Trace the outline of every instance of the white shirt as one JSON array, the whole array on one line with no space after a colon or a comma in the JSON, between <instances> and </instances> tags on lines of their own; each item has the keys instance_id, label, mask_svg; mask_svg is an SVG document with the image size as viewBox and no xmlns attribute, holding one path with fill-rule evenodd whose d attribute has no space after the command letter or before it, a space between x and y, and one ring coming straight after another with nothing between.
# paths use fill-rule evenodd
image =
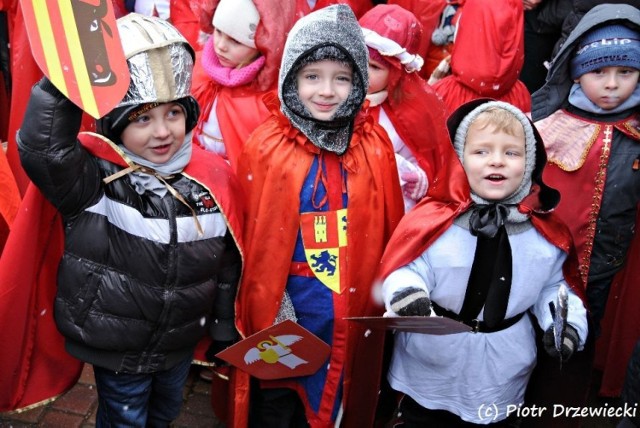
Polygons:
<instances>
[{"instance_id":1,"label":"white shirt","mask_svg":"<svg viewBox=\"0 0 640 428\"><path fill-rule=\"evenodd\" d=\"M198 136L200 144L207 150L217 153L226 159L227 158L226 151L216 111L217 107L217 96L214 101L207 121L203 124L202 133Z\"/></svg>"},{"instance_id":2,"label":"white shirt","mask_svg":"<svg viewBox=\"0 0 640 428\"><path fill-rule=\"evenodd\" d=\"M381 106L380 108L378 123L385 129L393 146L401 186L405 185L405 181L401 178L403 173L412 172L420 169L420 168L415 157L411 151L406 145L399 135L385 111ZM407 212L416 205L416 201L407 196L403 194L405 212Z\"/></svg>"}]
</instances>

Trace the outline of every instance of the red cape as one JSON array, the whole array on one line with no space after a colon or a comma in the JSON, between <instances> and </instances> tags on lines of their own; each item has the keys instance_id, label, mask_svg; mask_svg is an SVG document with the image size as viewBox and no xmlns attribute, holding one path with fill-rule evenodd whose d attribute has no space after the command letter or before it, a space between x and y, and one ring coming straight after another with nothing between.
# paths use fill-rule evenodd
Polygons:
<instances>
[{"instance_id":1,"label":"red cape","mask_svg":"<svg viewBox=\"0 0 640 428\"><path fill-rule=\"evenodd\" d=\"M202 132L203 122L208 120L215 99L217 101L215 113L221 130L227 156L233 169L237 170L238 159L243 147L249 136L256 128L268 118L269 113L262 100L265 92L259 91L251 85L245 85L233 88L220 85L213 81L206 73L201 65L201 61L197 61L194 70L194 88L193 93L202 110L199 123L194 132L196 140Z\"/></svg>"},{"instance_id":2,"label":"red cape","mask_svg":"<svg viewBox=\"0 0 640 428\"><path fill-rule=\"evenodd\" d=\"M239 177L247 195L247 221L245 225L247 248L247 263L238 296L237 310L239 330L246 336L261 330L273 324L286 285L299 226L299 192L312 162L319 150L280 113L278 102L274 95L265 98L273 116L255 131L247 143L239 164ZM381 315L381 309L373 306L370 293L377 265L389 236L403 213L403 203L397 176L393 152L382 128L374 124L371 118L362 116L357 120L349 149L341 158L343 166L348 172L347 179L349 220L347 258L363 262L349 264L345 295L350 316ZM372 367L367 357L356 363L347 358L344 373L345 426L372 426L375 403L377 399L379 367ZM248 390L248 376L235 370L235 379L231 386L234 396L228 427L243 427L247 424ZM365 339L364 330L361 326L349 325L346 355L368 355L366 348L380 343L378 335L372 334ZM358 388L358 393L353 392L352 386ZM317 423L324 427L326 421ZM275 227L281 233L273 233Z\"/></svg>"},{"instance_id":3,"label":"red cape","mask_svg":"<svg viewBox=\"0 0 640 428\"><path fill-rule=\"evenodd\" d=\"M21 198L14 176L3 150L0 150L0 189L3 189L0 193L0 253L1 255L6 236L17 214Z\"/></svg>"},{"instance_id":4,"label":"red cape","mask_svg":"<svg viewBox=\"0 0 640 428\"><path fill-rule=\"evenodd\" d=\"M437 182L433 184L425 198L404 216L389 242L381 263L380 278L384 279L393 271L410 263L418 257L443 233L453 224L454 219L468 209L472 204L469 185L462 166L452 150L450 170L438 175ZM584 288L577 272L577 263L570 233L565 224L552 212L540 212L539 189L535 184L530 194L519 204L520 211L529 213L534 227L551 243L569 255L564 266L565 279L578 296L585 300Z\"/></svg>"},{"instance_id":5,"label":"red cape","mask_svg":"<svg viewBox=\"0 0 640 428\"><path fill-rule=\"evenodd\" d=\"M32 85L42 77L42 73L36 64L32 56L21 8L16 0L6 7L9 26L9 38L11 42L10 61L12 80L12 86L11 103L9 116L7 158L11 167L20 192L23 196L30 182L20 163L15 136L22 122Z\"/></svg>"},{"instance_id":6,"label":"red cape","mask_svg":"<svg viewBox=\"0 0 640 428\"><path fill-rule=\"evenodd\" d=\"M3 350L0 354L0 411L23 409L33 405L42 404L70 389L78 379L82 368L82 362L70 356L64 349L64 339L57 330L53 316L53 303L57 287L57 267L64 250L64 235L60 216L56 209L45 199L35 186L31 185L23 201L8 239L5 251L0 259L0 325L11 328L0 328L0 341L3 345ZM241 227L243 220L242 211L237 196L241 191L229 168L222 159L194 147L192 158L184 173L195 179L210 190L226 219L240 251L243 256ZM111 161L124 167L128 166L106 140L96 134L81 134L81 143L94 155Z\"/></svg>"},{"instance_id":7,"label":"red cape","mask_svg":"<svg viewBox=\"0 0 640 428\"><path fill-rule=\"evenodd\" d=\"M313 8L309 7L308 0L296 0L297 17L299 18L312 12L334 4L347 4L352 10L357 18L359 18L370 9L374 6L372 0L318 0Z\"/></svg>"},{"instance_id":8,"label":"red cape","mask_svg":"<svg viewBox=\"0 0 640 428\"><path fill-rule=\"evenodd\" d=\"M513 104L525 113L531 110L531 97L525 86L518 78L524 63L524 41L523 6L520 0L487 1L470 1L466 2L461 16L451 57L451 74L435 84L434 89L443 99L450 113L465 102L482 97L488 97Z\"/></svg>"}]
</instances>

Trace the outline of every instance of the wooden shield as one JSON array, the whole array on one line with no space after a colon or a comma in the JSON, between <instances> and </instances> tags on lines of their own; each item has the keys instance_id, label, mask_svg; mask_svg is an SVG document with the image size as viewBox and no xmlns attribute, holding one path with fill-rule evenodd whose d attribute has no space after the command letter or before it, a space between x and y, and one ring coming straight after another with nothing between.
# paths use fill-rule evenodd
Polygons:
<instances>
[{"instance_id":1,"label":"wooden shield","mask_svg":"<svg viewBox=\"0 0 640 428\"><path fill-rule=\"evenodd\" d=\"M124 97L129 85L129 73L117 28L111 0L20 0L33 57L42 71L63 94L87 113L95 118L101 117L113 109Z\"/></svg>"},{"instance_id":2,"label":"wooden shield","mask_svg":"<svg viewBox=\"0 0 640 428\"><path fill-rule=\"evenodd\" d=\"M375 329L382 329L436 335L442 335L453 334L472 331L471 327L447 317L431 317L409 316L407 317L356 317L344 318L350 321L364 323L368 328Z\"/></svg>"},{"instance_id":3,"label":"wooden shield","mask_svg":"<svg viewBox=\"0 0 640 428\"><path fill-rule=\"evenodd\" d=\"M218 353L217 357L228 362L242 370L259 379L272 380L310 375L316 372L326 362L330 352L330 346L319 338L298 324L289 319L259 332Z\"/></svg>"}]
</instances>

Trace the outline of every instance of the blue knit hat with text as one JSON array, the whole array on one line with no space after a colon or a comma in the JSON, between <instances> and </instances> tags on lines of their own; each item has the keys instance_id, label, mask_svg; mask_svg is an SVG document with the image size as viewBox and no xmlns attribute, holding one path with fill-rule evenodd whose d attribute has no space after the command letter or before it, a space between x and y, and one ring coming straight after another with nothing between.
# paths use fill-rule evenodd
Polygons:
<instances>
[{"instance_id":1,"label":"blue knit hat with text","mask_svg":"<svg viewBox=\"0 0 640 428\"><path fill-rule=\"evenodd\" d=\"M620 24L613 24L594 29L586 33L580 40L574 56L571 60L571 78L576 79L588 72L606 67L619 66L640 69L640 33L630 28Z\"/></svg>"}]
</instances>

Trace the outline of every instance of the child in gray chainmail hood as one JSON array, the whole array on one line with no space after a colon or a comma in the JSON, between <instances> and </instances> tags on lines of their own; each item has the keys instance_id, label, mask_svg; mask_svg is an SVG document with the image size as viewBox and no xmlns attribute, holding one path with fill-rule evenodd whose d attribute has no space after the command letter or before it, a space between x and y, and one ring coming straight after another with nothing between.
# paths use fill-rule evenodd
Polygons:
<instances>
[{"instance_id":1,"label":"child in gray chainmail hood","mask_svg":"<svg viewBox=\"0 0 640 428\"><path fill-rule=\"evenodd\" d=\"M374 334L366 338L362 329L347 324L346 317L382 314L371 305L371 284L386 241L403 213L403 203L392 146L384 130L361 110L368 88L368 55L360 27L352 11L346 5L334 5L314 12L299 20L288 35L279 78L278 98L266 96L265 101L272 115L248 140L240 159L238 175L247 195L248 266L239 290L238 317L244 334L251 335L287 318L293 319L331 346L331 356L314 375L275 381L252 382L250 426L332 426L342 421L354 420L351 426L372 426L377 390L376 368L353 362L361 343L375 344ZM367 375L358 379L356 367Z\"/></svg>"}]
</instances>

